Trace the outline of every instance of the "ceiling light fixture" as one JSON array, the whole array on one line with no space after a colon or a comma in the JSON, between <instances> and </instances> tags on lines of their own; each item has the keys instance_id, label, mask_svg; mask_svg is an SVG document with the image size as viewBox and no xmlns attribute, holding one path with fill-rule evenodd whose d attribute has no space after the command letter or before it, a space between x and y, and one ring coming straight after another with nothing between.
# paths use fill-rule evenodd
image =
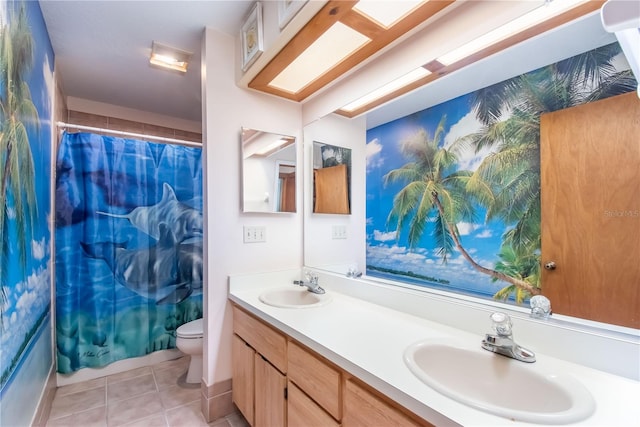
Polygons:
<instances>
[{"instance_id":1,"label":"ceiling light fixture","mask_svg":"<svg viewBox=\"0 0 640 427\"><path fill-rule=\"evenodd\" d=\"M432 73L416 79L403 85L394 85L395 89L377 97L372 96L374 92L361 98L362 102L354 106L360 99L337 110L336 113L351 118L368 111L391 100L484 58L551 29L593 12L600 8L603 1L575 0L545 0L544 4L512 21L497 28L435 59L423 66Z\"/></svg>"},{"instance_id":2,"label":"ceiling light fixture","mask_svg":"<svg viewBox=\"0 0 640 427\"><path fill-rule=\"evenodd\" d=\"M342 107L341 110L348 112L352 112L382 97L416 81L431 74L431 72L423 67L418 67L412 71L390 82L362 97Z\"/></svg>"},{"instance_id":3,"label":"ceiling light fixture","mask_svg":"<svg viewBox=\"0 0 640 427\"><path fill-rule=\"evenodd\" d=\"M296 93L354 52L368 42L369 38L338 21L333 25L316 40L269 83L269 86L292 93Z\"/></svg>"},{"instance_id":4,"label":"ceiling light fixture","mask_svg":"<svg viewBox=\"0 0 640 427\"><path fill-rule=\"evenodd\" d=\"M392 1L366 0L361 0L352 8L355 10L380 24L387 29L416 9L420 5L428 0L409 0L390 2Z\"/></svg>"},{"instance_id":5,"label":"ceiling light fixture","mask_svg":"<svg viewBox=\"0 0 640 427\"><path fill-rule=\"evenodd\" d=\"M446 66L457 62L479 51L534 26L539 24L576 6L588 0L552 0L546 2L539 7L485 34L441 56L436 60Z\"/></svg>"},{"instance_id":6,"label":"ceiling light fixture","mask_svg":"<svg viewBox=\"0 0 640 427\"><path fill-rule=\"evenodd\" d=\"M175 48L153 41L150 58L150 64L169 69L185 73L187 71L188 63L193 53Z\"/></svg>"}]
</instances>

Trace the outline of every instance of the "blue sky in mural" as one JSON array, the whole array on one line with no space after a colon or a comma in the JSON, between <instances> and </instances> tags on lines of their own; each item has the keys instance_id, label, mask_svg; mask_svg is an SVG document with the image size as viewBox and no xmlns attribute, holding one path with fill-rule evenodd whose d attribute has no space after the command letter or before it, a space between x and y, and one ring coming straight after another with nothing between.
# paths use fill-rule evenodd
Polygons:
<instances>
[{"instance_id":1,"label":"blue sky in mural","mask_svg":"<svg viewBox=\"0 0 640 427\"><path fill-rule=\"evenodd\" d=\"M400 151L400 142L424 128L431 139L442 117L446 116L443 144L447 147L457 138L478 130L481 125L470 110L469 95L465 95L450 101L374 128L367 132L367 265L414 273L444 280L449 283L430 283L431 286L447 289L455 288L462 292L491 296L504 286L477 272L456 251L445 267L427 228L427 230L414 250L409 249L406 229L396 242L395 224L387 225L387 217L392 208L394 195L403 187L401 182L384 187L383 176L389 171L400 167L407 162ZM484 212L478 209L476 221L457 224L463 244L483 266L494 267L495 255L499 251L504 224L497 221L484 224ZM475 170L488 151L476 152L470 149L460 157L460 169ZM391 278L395 277L377 272L373 274ZM424 285L424 282L416 279L413 283Z\"/></svg>"},{"instance_id":2,"label":"blue sky in mural","mask_svg":"<svg viewBox=\"0 0 640 427\"><path fill-rule=\"evenodd\" d=\"M39 127L32 123L26 123L35 170L35 190L37 202L37 215L34 219L34 227L27 231L28 244L26 269L24 274L19 266L15 232L12 226L15 222L15 210L12 205L12 199L8 203L8 217L10 222L9 243L8 282L4 285L7 296L7 301L4 307L4 325L0 340L0 374L4 373L18 353L26 335L34 328L39 319L49 311L50 301L50 285L51 273L49 267L51 257L50 248L51 233L49 229L50 219L51 134L52 130L51 115L51 95L54 89L53 72L53 53L38 2L28 1L24 3L33 40L34 60L32 68L26 79L30 89L32 101L37 108L39 119ZM8 2L0 13L4 24L7 12L20 6L20 2Z\"/></svg>"}]
</instances>

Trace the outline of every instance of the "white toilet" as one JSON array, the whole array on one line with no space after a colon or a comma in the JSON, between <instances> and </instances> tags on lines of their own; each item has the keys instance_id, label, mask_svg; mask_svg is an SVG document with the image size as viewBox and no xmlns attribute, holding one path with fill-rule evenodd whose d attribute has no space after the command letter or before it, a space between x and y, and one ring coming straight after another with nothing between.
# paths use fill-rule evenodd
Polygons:
<instances>
[{"instance_id":1,"label":"white toilet","mask_svg":"<svg viewBox=\"0 0 640 427\"><path fill-rule=\"evenodd\" d=\"M179 350L186 354L190 355L190 364L187 373L185 382L188 384L200 383L202 376L203 331L203 319L201 318L184 324L177 328L176 333L176 345Z\"/></svg>"}]
</instances>

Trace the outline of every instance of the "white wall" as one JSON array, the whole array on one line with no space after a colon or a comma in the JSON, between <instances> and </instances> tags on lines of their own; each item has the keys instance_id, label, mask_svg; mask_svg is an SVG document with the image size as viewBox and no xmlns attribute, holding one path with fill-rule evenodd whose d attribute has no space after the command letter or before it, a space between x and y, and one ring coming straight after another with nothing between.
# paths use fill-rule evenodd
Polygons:
<instances>
[{"instance_id":1,"label":"white wall","mask_svg":"<svg viewBox=\"0 0 640 427\"><path fill-rule=\"evenodd\" d=\"M302 200L297 200L297 214L241 214L241 175L240 128L244 127L295 136L301 142L302 137L301 106L296 103L240 88L235 84L235 62L241 49L236 39L210 29L204 31L202 86L203 93L204 189L205 240L204 301L206 317L203 379L206 386L231 378L231 347L232 325L231 311L227 300L229 275L297 268L302 266ZM266 243L243 244L243 226L266 226ZM297 195L302 193L302 180L297 181ZM302 144L298 144L298 159L302 159Z\"/></svg>"},{"instance_id":2,"label":"white wall","mask_svg":"<svg viewBox=\"0 0 640 427\"><path fill-rule=\"evenodd\" d=\"M366 160L365 156L366 140L365 118L347 119L341 116L331 114L304 127L304 170L308 172L304 174L304 252L305 266L320 267L344 273L349 265L356 265L361 272L365 269L365 205L365 190ZM351 196L351 215L317 214L312 213L313 197L313 157L313 141L352 149ZM332 226L347 226L347 239L332 239Z\"/></svg>"}]
</instances>

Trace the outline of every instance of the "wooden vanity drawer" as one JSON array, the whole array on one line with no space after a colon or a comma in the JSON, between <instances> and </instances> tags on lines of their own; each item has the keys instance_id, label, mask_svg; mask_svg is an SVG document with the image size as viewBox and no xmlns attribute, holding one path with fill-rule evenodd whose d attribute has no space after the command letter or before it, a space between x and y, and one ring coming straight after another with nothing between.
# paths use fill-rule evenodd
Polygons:
<instances>
[{"instance_id":1,"label":"wooden vanity drawer","mask_svg":"<svg viewBox=\"0 0 640 427\"><path fill-rule=\"evenodd\" d=\"M287 372L288 378L330 414L335 418L340 420L342 416L341 393L341 376L340 371L331 366L317 356L294 342L290 341L288 344L287 357L288 363Z\"/></svg>"},{"instance_id":2,"label":"wooden vanity drawer","mask_svg":"<svg viewBox=\"0 0 640 427\"><path fill-rule=\"evenodd\" d=\"M286 349L287 345L285 336L251 315L234 305L233 312L234 332L238 335L251 346L281 372L286 373L287 366L286 357Z\"/></svg>"},{"instance_id":3,"label":"wooden vanity drawer","mask_svg":"<svg viewBox=\"0 0 640 427\"><path fill-rule=\"evenodd\" d=\"M310 398L293 383L289 379L288 386L288 394L287 423L288 427L305 427L310 426L337 427L341 425L337 422L315 402Z\"/></svg>"},{"instance_id":4,"label":"wooden vanity drawer","mask_svg":"<svg viewBox=\"0 0 640 427\"><path fill-rule=\"evenodd\" d=\"M430 424L412 414L410 416L405 410L386 398L373 391L370 391L358 382L351 379L347 379L345 389L345 413L343 423L344 427L394 426L399 427L434 427Z\"/></svg>"}]
</instances>

